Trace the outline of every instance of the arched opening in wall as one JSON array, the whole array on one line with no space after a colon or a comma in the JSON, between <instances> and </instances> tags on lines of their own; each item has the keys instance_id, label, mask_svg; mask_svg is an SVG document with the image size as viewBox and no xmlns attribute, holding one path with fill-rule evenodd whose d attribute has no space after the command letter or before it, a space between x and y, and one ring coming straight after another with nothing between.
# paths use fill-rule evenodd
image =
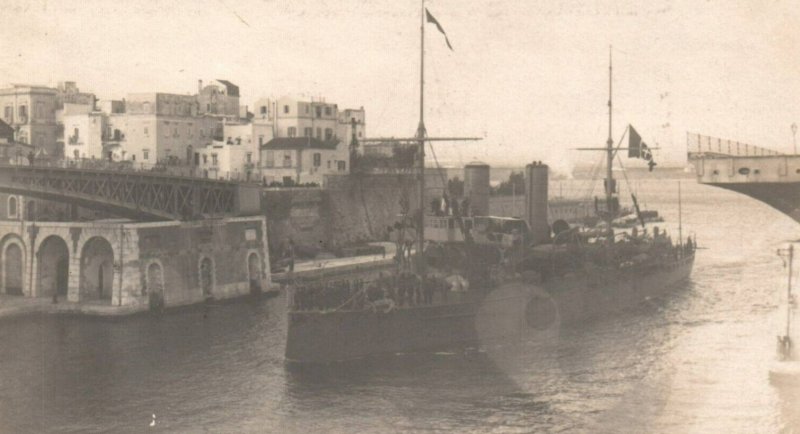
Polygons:
<instances>
[{"instance_id":1,"label":"arched opening in wall","mask_svg":"<svg viewBox=\"0 0 800 434\"><path fill-rule=\"evenodd\" d=\"M213 262L209 257L204 257L200 262L199 268L200 278L200 282L204 298L205 297L210 297L213 295L214 283L214 271Z\"/></svg>"},{"instance_id":2,"label":"arched opening in wall","mask_svg":"<svg viewBox=\"0 0 800 434\"><path fill-rule=\"evenodd\" d=\"M261 261L259 255L254 252L249 254L247 264L248 262L248 274L250 286L250 293L258 293L262 291L261 284Z\"/></svg>"},{"instance_id":3,"label":"arched opening in wall","mask_svg":"<svg viewBox=\"0 0 800 434\"><path fill-rule=\"evenodd\" d=\"M146 284L145 286L148 297L150 308L154 310L161 310L164 305L164 291L162 267L159 263L155 262L149 264L146 270Z\"/></svg>"},{"instance_id":4,"label":"arched opening in wall","mask_svg":"<svg viewBox=\"0 0 800 434\"><path fill-rule=\"evenodd\" d=\"M8 218L11 219L16 219L17 217L17 198L14 196L10 196L8 199Z\"/></svg>"},{"instance_id":5,"label":"arched opening in wall","mask_svg":"<svg viewBox=\"0 0 800 434\"><path fill-rule=\"evenodd\" d=\"M3 287L7 295L23 295L23 272L24 268L23 251L19 244L15 243L9 243L3 255L3 261L2 266L3 270Z\"/></svg>"},{"instance_id":6,"label":"arched opening in wall","mask_svg":"<svg viewBox=\"0 0 800 434\"><path fill-rule=\"evenodd\" d=\"M36 220L36 202L31 200L30 199L27 203L26 216L26 220L32 221Z\"/></svg>"},{"instance_id":7,"label":"arched opening in wall","mask_svg":"<svg viewBox=\"0 0 800 434\"><path fill-rule=\"evenodd\" d=\"M60 237L55 235L51 235L44 240L40 246L37 253L37 290L36 294L41 297L51 297L55 294L62 296L66 296L68 291L69 269L69 251L66 241Z\"/></svg>"},{"instance_id":8,"label":"arched opening in wall","mask_svg":"<svg viewBox=\"0 0 800 434\"><path fill-rule=\"evenodd\" d=\"M113 249L109 241L102 237L97 236L92 238L84 244L81 252L80 271L80 281L79 296L81 300L88 299L99 299L110 300L112 295L114 254Z\"/></svg>"}]
</instances>

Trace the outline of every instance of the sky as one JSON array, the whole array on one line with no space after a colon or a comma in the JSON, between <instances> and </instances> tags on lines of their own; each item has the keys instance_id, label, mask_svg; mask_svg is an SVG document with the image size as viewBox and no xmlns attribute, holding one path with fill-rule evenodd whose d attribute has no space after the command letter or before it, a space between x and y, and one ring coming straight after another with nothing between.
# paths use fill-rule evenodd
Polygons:
<instances>
[{"instance_id":1,"label":"sky","mask_svg":"<svg viewBox=\"0 0 800 434\"><path fill-rule=\"evenodd\" d=\"M436 155L441 164L460 165L477 159L497 166L520 166L538 159L564 171L579 162L596 161L599 155L573 150L578 147L603 146L608 135L608 78L609 46L613 46L613 138L618 141L630 123L650 146L657 146L656 162L686 162L686 132L696 132L791 152L793 122L800 123L800 8L788 1L605 0L427 0L425 5L445 29L454 49L450 51L434 25L426 25L425 122L430 136L479 136L483 141L435 144ZM194 93L199 79L227 79L240 86L243 104L251 105L259 97L289 95L320 98L343 107L366 108L368 137L413 136L419 119L419 2L391 0L204 0L192 1L0 0L0 84L21 83L53 85L60 81L76 81L81 90L93 92L101 99L120 98L135 92Z\"/></svg>"}]
</instances>

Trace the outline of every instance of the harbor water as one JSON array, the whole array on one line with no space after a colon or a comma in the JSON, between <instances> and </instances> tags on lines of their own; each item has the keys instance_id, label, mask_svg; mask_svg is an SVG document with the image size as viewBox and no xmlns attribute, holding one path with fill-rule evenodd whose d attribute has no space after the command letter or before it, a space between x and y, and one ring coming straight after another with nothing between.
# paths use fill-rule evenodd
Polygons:
<instances>
[{"instance_id":1,"label":"harbor water","mask_svg":"<svg viewBox=\"0 0 800 434\"><path fill-rule=\"evenodd\" d=\"M285 298L280 297L171 312L161 317L141 316L110 320L57 316L34 316L0 322L0 432L116 432L301 432L570 432L751 433L800 432L800 393L771 386L768 377L780 321L779 300L785 289L785 272L775 250L800 237L800 224L761 203L736 194L682 180L683 235L696 234L699 249L692 279L664 300L657 300L599 321L519 336L513 346L486 343L474 351L405 355L332 368L288 369L282 358L285 338ZM641 202L665 216L670 235L678 237L677 180L635 181Z\"/></svg>"}]
</instances>

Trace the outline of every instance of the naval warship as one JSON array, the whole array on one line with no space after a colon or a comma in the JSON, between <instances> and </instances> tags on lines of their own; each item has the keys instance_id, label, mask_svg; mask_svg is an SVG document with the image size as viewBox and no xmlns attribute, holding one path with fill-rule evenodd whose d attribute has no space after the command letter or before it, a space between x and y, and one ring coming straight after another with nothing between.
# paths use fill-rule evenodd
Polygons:
<instances>
[{"instance_id":1,"label":"naval warship","mask_svg":"<svg viewBox=\"0 0 800 434\"><path fill-rule=\"evenodd\" d=\"M695 256L694 241L674 243L664 232L640 230L615 232L611 223L621 211L611 164L620 148L612 142L611 91L611 64L609 68L609 137L605 147L595 148L606 154L605 200L595 209L606 225L600 229L588 230L561 222L547 223L548 166L538 161L526 166L526 219L481 215L489 209L469 203L439 207L426 205L424 167L425 143L453 138L427 138L423 117L424 55L421 55L420 120L416 136L405 140L417 145L416 160L419 187L417 210L406 209L395 226L398 250L393 272L363 280L293 280L288 287L287 339L284 359L291 364L315 364L350 361L374 356L471 347L558 325L597 319L668 293L690 276ZM421 49L424 54L424 21L436 23L423 7L421 21Z\"/></svg>"}]
</instances>

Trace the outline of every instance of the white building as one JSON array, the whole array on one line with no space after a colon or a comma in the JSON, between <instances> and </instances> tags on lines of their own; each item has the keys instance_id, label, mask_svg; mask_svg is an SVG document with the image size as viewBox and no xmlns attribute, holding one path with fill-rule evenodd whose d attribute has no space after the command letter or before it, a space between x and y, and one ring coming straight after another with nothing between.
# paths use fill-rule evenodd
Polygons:
<instances>
[{"instance_id":1,"label":"white building","mask_svg":"<svg viewBox=\"0 0 800 434\"><path fill-rule=\"evenodd\" d=\"M259 147L252 139L253 124L249 123L228 123L223 126L224 141L217 141L197 150L198 169L202 171L204 177L216 179L230 179L248 181L259 181L258 169Z\"/></svg>"},{"instance_id":2,"label":"white building","mask_svg":"<svg viewBox=\"0 0 800 434\"><path fill-rule=\"evenodd\" d=\"M350 146L353 136L360 139L366 135L364 109L347 109L340 112L337 104L320 101L305 101L290 97L282 97L275 100L264 98L255 102L253 109L253 141L259 145L261 151L260 160L262 181L268 184L273 182L288 183L322 183L325 174L348 174L350 169Z\"/></svg>"},{"instance_id":3,"label":"white building","mask_svg":"<svg viewBox=\"0 0 800 434\"><path fill-rule=\"evenodd\" d=\"M108 116L102 112L94 111L83 113L69 114L66 110L63 115L64 131L64 157L70 159L104 159L103 145L106 138L106 134L108 122Z\"/></svg>"}]
</instances>

